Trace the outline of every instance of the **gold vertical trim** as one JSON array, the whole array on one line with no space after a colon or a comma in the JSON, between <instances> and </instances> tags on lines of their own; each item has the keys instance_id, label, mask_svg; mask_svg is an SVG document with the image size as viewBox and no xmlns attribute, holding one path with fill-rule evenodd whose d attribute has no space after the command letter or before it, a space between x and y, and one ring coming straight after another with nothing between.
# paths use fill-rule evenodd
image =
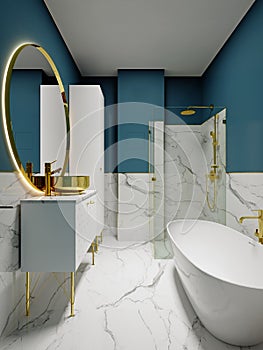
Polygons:
<instances>
[{"instance_id":1,"label":"gold vertical trim","mask_svg":"<svg viewBox=\"0 0 263 350\"><path fill-rule=\"evenodd\" d=\"M96 241L95 245L96 249L95 252L96 250L96 254L98 252L99 242L99 236L96 236L95 242Z\"/></svg>"},{"instance_id":2,"label":"gold vertical trim","mask_svg":"<svg viewBox=\"0 0 263 350\"><path fill-rule=\"evenodd\" d=\"M73 317L75 316L74 312L75 296L75 276L74 272L71 272L71 295L70 299L71 307L71 311L70 316Z\"/></svg>"},{"instance_id":3,"label":"gold vertical trim","mask_svg":"<svg viewBox=\"0 0 263 350\"><path fill-rule=\"evenodd\" d=\"M29 316L30 312L30 273L28 272L26 272L26 316Z\"/></svg>"},{"instance_id":4,"label":"gold vertical trim","mask_svg":"<svg viewBox=\"0 0 263 350\"><path fill-rule=\"evenodd\" d=\"M92 265L95 265L95 245L94 241L91 245L92 249Z\"/></svg>"}]
</instances>

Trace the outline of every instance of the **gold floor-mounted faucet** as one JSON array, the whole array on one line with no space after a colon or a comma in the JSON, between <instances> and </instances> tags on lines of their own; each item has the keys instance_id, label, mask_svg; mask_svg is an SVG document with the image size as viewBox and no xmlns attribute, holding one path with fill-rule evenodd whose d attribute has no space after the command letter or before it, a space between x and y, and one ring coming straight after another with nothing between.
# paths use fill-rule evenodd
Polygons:
<instances>
[{"instance_id":1,"label":"gold floor-mounted faucet","mask_svg":"<svg viewBox=\"0 0 263 350\"><path fill-rule=\"evenodd\" d=\"M244 216L240 217L239 222L242 223L246 219L258 219L259 227L260 228L256 229L255 236L258 237L258 241L262 244L263 244L263 210L254 210L252 211L258 212L258 216Z\"/></svg>"},{"instance_id":2,"label":"gold floor-mounted faucet","mask_svg":"<svg viewBox=\"0 0 263 350\"><path fill-rule=\"evenodd\" d=\"M49 162L45 163L45 196L51 196L51 175L52 175L60 171L61 171L62 168L59 168L55 170L51 171L51 166L56 160L52 162Z\"/></svg>"}]
</instances>

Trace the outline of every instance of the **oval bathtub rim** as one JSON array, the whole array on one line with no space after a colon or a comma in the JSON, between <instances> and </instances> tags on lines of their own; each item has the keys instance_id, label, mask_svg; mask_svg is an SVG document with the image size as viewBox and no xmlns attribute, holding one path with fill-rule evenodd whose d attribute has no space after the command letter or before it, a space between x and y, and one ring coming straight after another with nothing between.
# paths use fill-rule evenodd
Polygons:
<instances>
[{"instance_id":1,"label":"oval bathtub rim","mask_svg":"<svg viewBox=\"0 0 263 350\"><path fill-rule=\"evenodd\" d=\"M263 291L263 284L261 288L259 287L238 283L227 279L223 279L212 274L202 269L194 263L189 258L178 246L174 241L170 234L168 227L171 223L176 222L189 221L193 221L196 219L178 219L176 220L172 220L167 223L166 227L168 234L170 238L176 246L176 247L180 252L183 256L185 256L190 263L198 270L205 274L206 275L222 282L230 284L234 286ZM222 226L224 226L230 229L235 231L238 234L247 238L247 241L251 240L260 246L259 243L245 235L225 225L217 223L212 221L204 220L195 220L198 221L216 224ZM261 248L263 249L263 244Z\"/></svg>"}]
</instances>

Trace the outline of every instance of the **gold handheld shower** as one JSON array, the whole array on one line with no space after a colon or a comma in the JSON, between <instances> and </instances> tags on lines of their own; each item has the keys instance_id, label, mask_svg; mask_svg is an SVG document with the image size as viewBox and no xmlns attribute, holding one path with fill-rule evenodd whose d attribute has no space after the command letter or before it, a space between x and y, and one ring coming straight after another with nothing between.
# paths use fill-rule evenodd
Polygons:
<instances>
[{"instance_id":1,"label":"gold handheld shower","mask_svg":"<svg viewBox=\"0 0 263 350\"><path fill-rule=\"evenodd\" d=\"M217 193L216 182L219 178L219 176L217 170L219 167L217 163L217 148L218 144L217 133L217 126L218 114L217 114L215 115L214 116L214 130L210 132L210 135L212 139L213 155L213 163L211 166L211 170L206 179L206 198L207 204L210 210L214 211L216 206L217 198ZM214 191L213 196L213 201L211 204L209 199L208 184L208 178L213 184Z\"/></svg>"}]
</instances>

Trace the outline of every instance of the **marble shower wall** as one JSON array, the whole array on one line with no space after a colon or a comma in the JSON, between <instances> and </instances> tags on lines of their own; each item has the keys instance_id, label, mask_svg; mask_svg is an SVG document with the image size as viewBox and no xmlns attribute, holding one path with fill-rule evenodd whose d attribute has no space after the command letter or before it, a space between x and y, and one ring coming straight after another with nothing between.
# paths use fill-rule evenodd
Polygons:
<instances>
[{"instance_id":1,"label":"marble shower wall","mask_svg":"<svg viewBox=\"0 0 263 350\"><path fill-rule=\"evenodd\" d=\"M165 126L165 218L166 225L172 219L196 218L225 223L225 126L222 122L225 118L225 111L222 111L217 122L218 128L218 149L219 179L216 183L216 190L217 196L216 209L212 210L208 207L206 199L206 191L208 188L210 202L213 202L213 185L206 176L210 172L213 156L212 139L209 132L214 129L212 117L202 125L169 125Z\"/></svg>"},{"instance_id":2,"label":"marble shower wall","mask_svg":"<svg viewBox=\"0 0 263 350\"><path fill-rule=\"evenodd\" d=\"M217 172L219 177L215 184L216 185L214 188L214 183L210 181L208 177L203 174L201 182L206 195L206 189L208 192L208 199L211 207L214 203L214 189L216 192L216 203L215 207L212 211L207 204L207 200L204 206L200 219L209 220L224 224L226 223L225 211L226 209L226 139L226 124L222 122L226 119L226 110L222 110L218 115L217 124L217 137L218 141L217 152L217 162L218 166ZM212 139L209 133L214 130L214 118L211 118L201 125L201 141L202 149L204 153L206 160L208 168L208 173L210 172L213 161L213 154Z\"/></svg>"},{"instance_id":3,"label":"marble shower wall","mask_svg":"<svg viewBox=\"0 0 263 350\"><path fill-rule=\"evenodd\" d=\"M164 129L164 166L158 163L157 180L149 190L155 194L148 200L149 207L142 210L148 215L155 216L155 220L151 220L152 227L150 227L151 236L157 237L158 233L162 233L162 228L171 220L183 218L196 218L214 221L225 224L225 125L222 121L227 117L224 109L219 115L217 124L218 128L218 149L219 179L216 183L217 202L216 209L212 210L207 206L206 197L206 189L208 189L210 202L212 202L214 189L212 184L206 175L210 172L213 154L212 141L210 134L214 127L213 122L213 118L211 118L201 125L166 125ZM105 227L104 234L117 236L118 188L118 178L117 174L105 174ZM157 131L157 136L154 154L161 153L161 143L163 146L163 138L158 145L159 138ZM133 206L140 203L136 203L137 199L133 198ZM158 130L162 129L158 124ZM136 174L128 174L132 177ZM140 175L137 180L140 181ZM120 220L124 220L123 216ZM165 196L163 199L163 192Z\"/></svg>"},{"instance_id":4,"label":"marble shower wall","mask_svg":"<svg viewBox=\"0 0 263 350\"><path fill-rule=\"evenodd\" d=\"M200 217L205 201L204 190L202 181L203 173L207 173L207 163L201 147L201 133L200 126L176 125L167 125L165 128L165 156L164 160L165 192L165 225L170 221L175 219L192 218L196 218Z\"/></svg>"}]
</instances>

